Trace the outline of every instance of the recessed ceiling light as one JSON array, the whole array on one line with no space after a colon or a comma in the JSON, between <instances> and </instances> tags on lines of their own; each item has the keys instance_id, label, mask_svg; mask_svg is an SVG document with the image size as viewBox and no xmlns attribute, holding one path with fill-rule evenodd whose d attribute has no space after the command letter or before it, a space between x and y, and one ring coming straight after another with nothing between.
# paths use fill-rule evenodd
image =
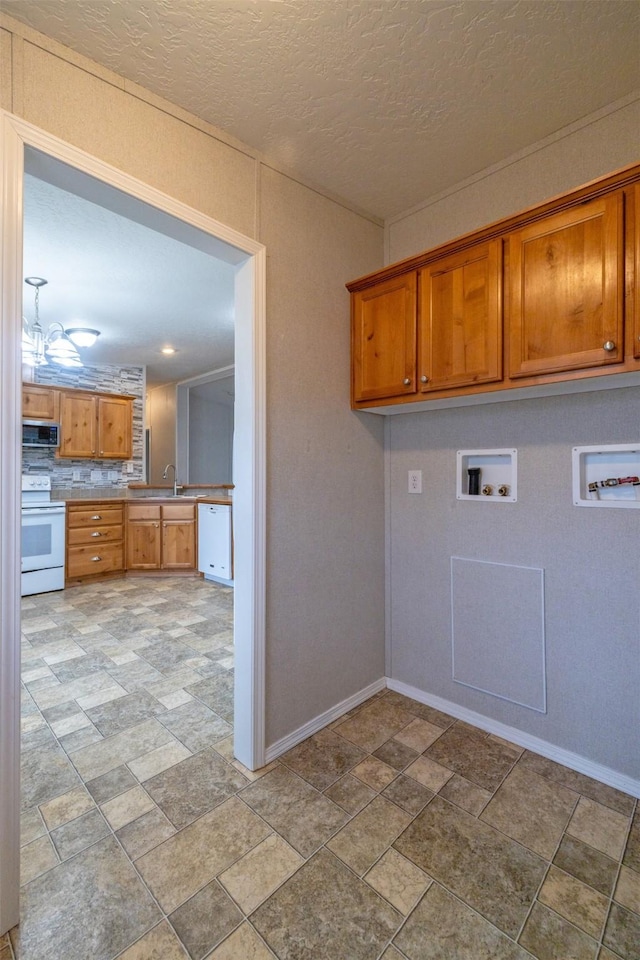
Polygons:
<instances>
[{"instance_id":1,"label":"recessed ceiling light","mask_svg":"<svg viewBox=\"0 0 640 960\"><path fill-rule=\"evenodd\" d=\"M175 348L168 346L162 348L161 352L166 355L171 355L176 353L176 352Z\"/></svg>"}]
</instances>

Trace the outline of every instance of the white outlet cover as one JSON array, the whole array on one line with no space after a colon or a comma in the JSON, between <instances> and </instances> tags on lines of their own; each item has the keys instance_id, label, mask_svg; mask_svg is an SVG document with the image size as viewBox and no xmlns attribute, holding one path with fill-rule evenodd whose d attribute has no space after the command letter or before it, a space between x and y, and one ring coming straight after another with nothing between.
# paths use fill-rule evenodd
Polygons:
<instances>
[{"instance_id":1,"label":"white outlet cover","mask_svg":"<svg viewBox=\"0 0 640 960\"><path fill-rule=\"evenodd\" d=\"M408 473L408 492L412 494L422 494L422 470L410 470Z\"/></svg>"}]
</instances>

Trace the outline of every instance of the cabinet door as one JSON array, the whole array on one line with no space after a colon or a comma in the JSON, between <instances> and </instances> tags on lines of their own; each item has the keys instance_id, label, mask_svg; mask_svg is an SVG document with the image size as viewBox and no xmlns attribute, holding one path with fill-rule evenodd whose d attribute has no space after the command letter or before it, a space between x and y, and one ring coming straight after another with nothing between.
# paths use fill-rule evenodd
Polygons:
<instances>
[{"instance_id":1,"label":"cabinet door","mask_svg":"<svg viewBox=\"0 0 640 960\"><path fill-rule=\"evenodd\" d=\"M518 377L612 364L623 360L623 214L621 193L614 194L548 217L510 235L510 324L510 377Z\"/></svg>"},{"instance_id":2,"label":"cabinet door","mask_svg":"<svg viewBox=\"0 0 640 960\"><path fill-rule=\"evenodd\" d=\"M502 375L501 266L501 241L495 240L434 262L420 271L419 389L424 392L499 380Z\"/></svg>"},{"instance_id":3,"label":"cabinet door","mask_svg":"<svg viewBox=\"0 0 640 960\"><path fill-rule=\"evenodd\" d=\"M61 440L58 457L81 458L90 458L97 456L96 429L96 397L84 395L77 395L62 393L60 401Z\"/></svg>"},{"instance_id":4,"label":"cabinet door","mask_svg":"<svg viewBox=\"0 0 640 960\"><path fill-rule=\"evenodd\" d=\"M27 384L22 385L22 415L24 419L45 420L57 421L59 414L59 392L49 387Z\"/></svg>"},{"instance_id":5,"label":"cabinet door","mask_svg":"<svg viewBox=\"0 0 640 960\"><path fill-rule=\"evenodd\" d=\"M129 520L127 524L126 569L136 570L155 569L161 569L161 551L160 520Z\"/></svg>"},{"instance_id":6,"label":"cabinet door","mask_svg":"<svg viewBox=\"0 0 640 960\"><path fill-rule=\"evenodd\" d=\"M352 295L352 339L353 401L363 401L398 396L414 393L416 389L417 275L415 271L383 282Z\"/></svg>"},{"instance_id":7,"label":"cabinet door","mask_svg":"<svg viewBox=\"0 0 640 960\"><path fill-rule=\"evenodd\" d=\"M102 458L131 459L132 455L132 405L130 400L120 398L100 396L97 398L98 432L98 456Z\"/></svg>"},{"instance_id":8,"label":"cabinet door","mask_svg":"<svg viewBox=\"0 0 640 960\"><path fill-rule=\"evenodd\" d=\"M162 569L195 569L196 554L195 549L195 520L186 521L182 520L162 520Z\"/></svg>"},{"instance_id":9,"label":"cabinet door","mask_svg":"<svg viewBox=\"0 0 640 960\"><path fill-rule=\"evenodd\" d=\"M631 277L631 288L635 293L635 302L632 307L634 317L633 334L633 355L635 359L640 359L640 185L636 185L634 190L635 238L635 247L633 261L630 269Z\"/></svg>"}]
</instances>

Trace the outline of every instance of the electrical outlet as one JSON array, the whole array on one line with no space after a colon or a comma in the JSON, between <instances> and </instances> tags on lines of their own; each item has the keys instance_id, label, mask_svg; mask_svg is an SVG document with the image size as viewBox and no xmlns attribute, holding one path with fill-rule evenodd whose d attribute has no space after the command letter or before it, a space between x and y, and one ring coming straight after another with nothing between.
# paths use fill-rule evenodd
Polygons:
<instances>
[{"instance_id":1,"label":"electrical outlet","mask_svg":"<svg viewBox=\"0 0 640 960\"><path fill-rule=\"evenodd\" d=\"M412 494L422 494L422 470L410 470L408 473L408 492Z\"/></svg>"},{"instance_id":2,"label":"electrical outlet","mask_svg":"<svg viewBox=\"0 0 640 960\"><path fill-rule=\"evenodd\" d=\"M81 474L80 470L73 470L72 475L72 481L80 481L81 479Z\"/></svg>"},{"instance_id":3,"label":"electrical outlet","mask_svg":"<svg viewBox=\"0 0 640 960\"><path fill-rule=\"evenodd\" d=\"M133 461L127 461L126 464L126 473L129 474L133 474L134 470L134 465Z\"/></svg>"}]
</instances>

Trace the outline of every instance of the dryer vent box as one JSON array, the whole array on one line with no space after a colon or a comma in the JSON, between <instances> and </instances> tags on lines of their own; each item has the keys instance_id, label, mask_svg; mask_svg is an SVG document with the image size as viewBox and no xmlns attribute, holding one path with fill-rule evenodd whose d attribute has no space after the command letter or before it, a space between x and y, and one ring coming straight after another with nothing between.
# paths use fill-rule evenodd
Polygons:
<instances>
[{"instance_id":1,"label":"dryer vent box","mask_svg":"<svg viewBox=\"0 0 640 960\"><path fill-rule=\"evenodd\" d=\"M640 485L629 482L632 478L640 479L640 442L636 444L574 447L572 451L573 483L573 501L576 506L595 507L640 508ZM620 480L628 481L621 484Z\"/></svg>"}]
</instances>

